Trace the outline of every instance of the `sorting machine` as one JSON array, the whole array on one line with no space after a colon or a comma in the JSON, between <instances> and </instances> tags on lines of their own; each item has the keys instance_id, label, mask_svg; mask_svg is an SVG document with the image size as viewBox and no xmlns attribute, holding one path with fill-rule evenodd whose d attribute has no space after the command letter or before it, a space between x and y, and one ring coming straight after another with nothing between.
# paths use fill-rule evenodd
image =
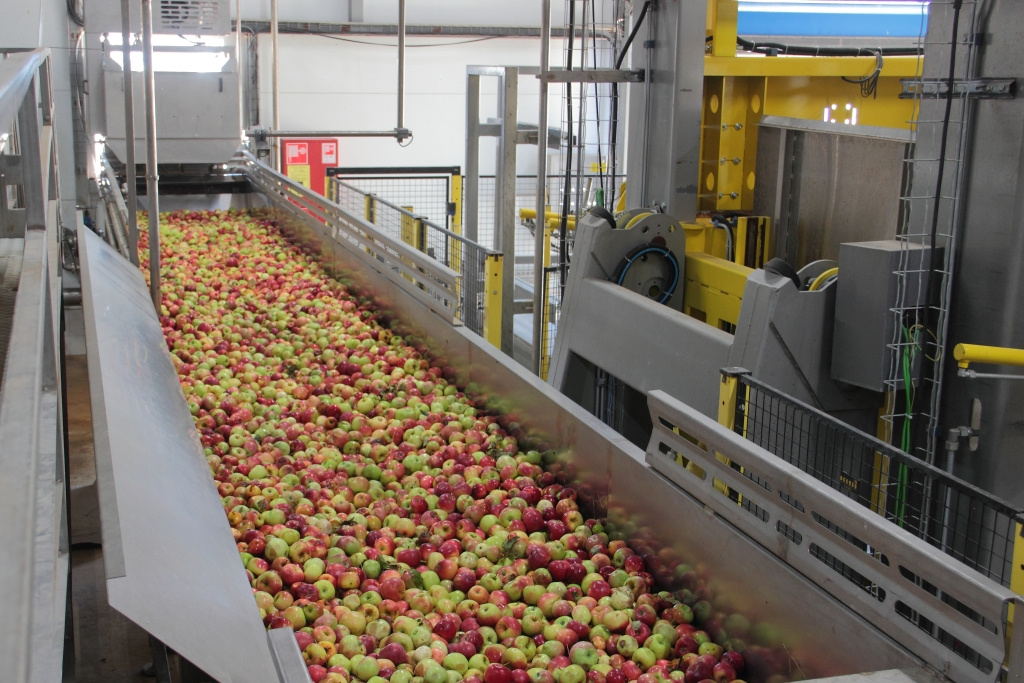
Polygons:
<instances>
[{"instance_id":1,"label":"sorting machine","mask_svg":"<svg viewBox=\"0 0 1024 683\"><path fill-rule=\"evenodd\" d=\"M676 557L701 566L717 598L772 632L771 641L787 655L786 676L812 678L885 671L892 680L988 680L995 677L1015 640L1007 640L1007 609L1017 600L1013 592L947 556L711 420L701 410L658 390L646 396L650 422L655 426L644 451L461 325L453 315L458 275L245 154L233 162L251 191L224 199L221 205L268 208L291 239L312 249L326 268L355 281L387 315L454 369L461 384L474 386L491 407L518 415L531 441L552 453L573 474L596 514L607 515L615 532L627 536L658 557ZM214 679L226 681L303 681L302 657L289 633L263 629L171 363L141 273L99 237L82 227L79 234L105 563L111 604ZM870 594L839 576L812 554L822 550L869 578L877 589ZM934 638L900 615L901 605L939 624L972 654ZM756 517L721 492L723 484L765 513ZM824 522L832 522L874 549L868 555ZM780 533L784 527L803 540L798 545ZM209 197L193 197L194 206L209 206ZM679 457L696 467L680 467Z\"/></svg>"}]
</instances>

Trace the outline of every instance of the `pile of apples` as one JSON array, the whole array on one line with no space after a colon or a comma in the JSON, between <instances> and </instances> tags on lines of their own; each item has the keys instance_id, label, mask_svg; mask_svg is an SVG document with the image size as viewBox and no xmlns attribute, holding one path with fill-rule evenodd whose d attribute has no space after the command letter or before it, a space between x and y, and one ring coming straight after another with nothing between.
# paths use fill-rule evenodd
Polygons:
<instances>
[{"instance_id":1,"label":"pile of apples","mask_svg":"<svg viewBox=\"0 0 1024 683\"><path fill-rule=\"evenodd\" d=\"M265 626L293 629L312 681L383 683L646 683L738 680L745 668L742 640L750 626L742 617L712 611L705 582L688 565L675 568L682 590L659 593L642 557L621 540L611 540L601 520L585 518L576 489L558 482L539 452L522 449L497 415L488 414L418 350L379 319L370 304L327 275L309 254L291 245L268 217L257 213L181 211L162 215L162 328ZM148 246L144 229L139 247L145 272Z\"/></svg>"}]
</instances>

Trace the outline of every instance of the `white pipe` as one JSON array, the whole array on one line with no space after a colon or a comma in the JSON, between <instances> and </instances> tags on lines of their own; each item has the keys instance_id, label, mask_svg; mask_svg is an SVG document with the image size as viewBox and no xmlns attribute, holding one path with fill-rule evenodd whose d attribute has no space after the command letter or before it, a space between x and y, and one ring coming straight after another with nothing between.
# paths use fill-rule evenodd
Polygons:
<instances>
[{"instance_id":1,"label":"white pipe","mask_svg":"<svg viewBox=\"0 0 1024 683\"><path fill-rule=\"evenodd\" d=\"M142 0L143 57L144 57L147 140L147 196L149 203L149 220L150 290L153 303L159 316L161 303L160 284L160 248L159 225L158 167L157 156L155 84L153 60L152 23L152 0Z\"/></svg>"},{"instance_id":2,"label":"white pipe","mask_svg":"<svg viewBox=\"0 0 1024 683\"><path fill-rule=\"evenodd\" d=\"M236 0L236 43L235 47L236 53L236 67L238 78L238 108L240 132L240 139L246 128L244 118L244 94L242 64L241 56L242 52L242 25L241 0Z\"/></svg>"},{"instance_id":3,"label":"white pipe","mask_svg":"<svg viewBox=\"0 0 1024 683\"><path fill-rule=\"evenodd\" d=\"M545 203L548 128L548 82L543 74L549 69L550 53L550 17L551 7L550 0L542 0L541 32L540 83L538 126L536 208L535 226L533 320L533 334L531 368L534 374L540 375L543 353L545 295L546 274L544 268L546 201ZM514 264L505 264L506 268Z\"/></svg>"},{"instance_id":4,"label":"white pipe","mask_svg":"<svg viewBox=\"0 0 1024 683\"><path fill-rule=\"evenodd\" d=\"M406 16L406 0L399 0L398 7L398 83L397 106L397 130L404 129L405 66L405 60Z\"/></svg>"},{"instance_id":5,"label":"white pipe","mask_svg":"<svg viewBox=\"0 0 1024 683\"><path fill-rule=\"evenodd\" d=\"M271 25L272 47L272 126L274 130L280 130L280 111L279 72L279 45L278 22L278 0L271 0ZM281 160L281 149L280 140L275 140L274 165L279 171L282 167Z\"/></svg>"},{"instance_id":6,"label":"white pipe","mask_svg":"<svg viewBox=\"0 0 1024 683\"><path fill-rule=\"evenodd\" d=\"M127 190L128 236L128 257L134 265L139 266L138 255L137 192L137 170L135 154L135 141L133 79L131 67L131 39L130 0L121 0L123 75L123 82L125 114L126 148L125 171Z\"/></svg>"}]
</instances>

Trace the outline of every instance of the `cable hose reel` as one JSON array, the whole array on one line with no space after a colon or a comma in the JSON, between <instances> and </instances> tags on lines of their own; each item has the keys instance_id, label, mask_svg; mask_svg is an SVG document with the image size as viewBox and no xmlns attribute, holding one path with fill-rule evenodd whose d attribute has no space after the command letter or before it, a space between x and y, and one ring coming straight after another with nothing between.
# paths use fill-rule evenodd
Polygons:
<instances>
[{"instance_id":1,"label":"cable hose reel","mask_svg":"<svg viewBox=\"0 0 1024 683\"><path fill-rule=\"evenodd\" d=\"M638 246L626 255L616 272L614 278L617 285L623 286L627 274L634 264L646 261L648 256L658 256L669 264L671 271L670 282L665 288L655 285L647 292L640 291L639 293L664 305L671 297L679 283L681 271L678 260L672 251L666 247L652 242ZM653 291L656 286L658 291Z\"/></svg>"}]
</instances>

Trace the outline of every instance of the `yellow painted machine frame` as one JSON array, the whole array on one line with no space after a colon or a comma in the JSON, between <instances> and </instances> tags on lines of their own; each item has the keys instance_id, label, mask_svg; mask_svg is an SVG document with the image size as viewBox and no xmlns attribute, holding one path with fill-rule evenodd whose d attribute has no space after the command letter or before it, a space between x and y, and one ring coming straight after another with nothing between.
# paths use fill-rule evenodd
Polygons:
<instances>
[{"instance_id":1,"label":"yellow painted machine frame","mask_svg":"<svg viewBox=\"0 0 1024 683\"><path fill-rule=\"evenodd\" d=\"M700 191L698 209L702 211L749 211L753 209L753 195L756 179L757 123L763 115L775 115L822 121L826 108L832 112L830 120L868 125L907 129L913 127L914 101L897 98L902 89L900 79L920 75L921 62L918 57L885 57L878 82L877 97L862 98L859 84L846 82L840 77L861 78L870 75L878 65L873 57L813 57L791 56L767 57L736 54L738 0L708 0L707 35L714 37L704 63L704 109L701 148Z\"/></svg>"}]
</instances>

